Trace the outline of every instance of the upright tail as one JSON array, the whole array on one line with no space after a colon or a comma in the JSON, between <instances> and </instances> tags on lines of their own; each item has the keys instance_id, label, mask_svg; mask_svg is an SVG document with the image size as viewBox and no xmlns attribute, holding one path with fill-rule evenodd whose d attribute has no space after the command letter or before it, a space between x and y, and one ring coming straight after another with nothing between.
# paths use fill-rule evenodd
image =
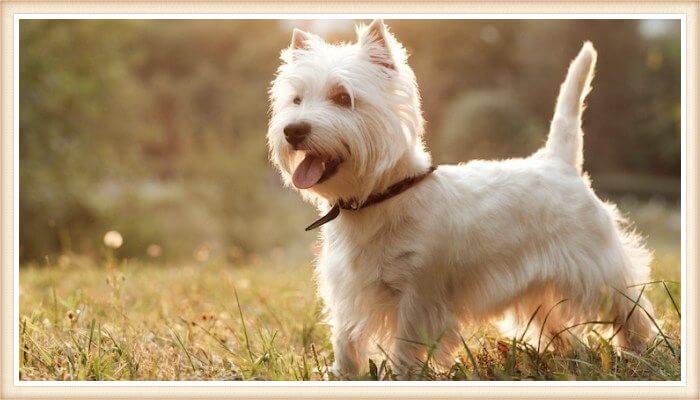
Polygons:
<instances>
[{"instance_id":1,"label":"upright tail","mask_svg":"<svg viewBox=\"0 0 700 400\"><path fill-rule=\"evenodd\" d=\"M565 80L561 86L553 119L550 126L549 136L546 145L548 154L558 157L575 167L580 173L582 169L583 157L582 149L583 145L583 133L581 127L581 119L584 106L583 102L590 90L597 54L591 42L585 42L581 50L570 66Z\"/></svg>"}]
</instances>

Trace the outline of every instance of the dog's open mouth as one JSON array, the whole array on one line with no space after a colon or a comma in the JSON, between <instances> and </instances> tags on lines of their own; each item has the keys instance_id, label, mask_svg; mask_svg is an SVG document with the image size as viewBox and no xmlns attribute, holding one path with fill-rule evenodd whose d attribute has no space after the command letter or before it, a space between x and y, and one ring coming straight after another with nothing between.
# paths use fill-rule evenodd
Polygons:
<instances>
[{"instance_id":1,"label":"dog's open mouth","mask_svg":"<svg viewBox=\"0 0 700 400\"><path fill-rule=\"evenodd\" d=\"M306 154L305 157L296 168L292 176L292 181L295 187L299 189L307 189L330 178L336 171L341 162L340 160L325 159L320 156L312 154Z\"/></svg>"}]
</instances>

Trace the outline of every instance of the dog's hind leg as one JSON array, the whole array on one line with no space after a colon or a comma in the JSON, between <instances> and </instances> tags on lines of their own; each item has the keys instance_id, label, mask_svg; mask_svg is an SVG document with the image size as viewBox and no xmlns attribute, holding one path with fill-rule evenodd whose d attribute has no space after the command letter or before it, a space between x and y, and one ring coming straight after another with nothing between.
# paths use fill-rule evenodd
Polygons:
<instances>
[{"instance_id":1,"label":"dog's hind leg","mask_svg":"<svg viewBox=\"0 0 700 400\"><path fill-rule=\"evenodd\" d=\"M653 312L651 305L647 299L642 295L640 296L641 287L629 288L623 291L625 295L618 293L614 293L613 306L615 317L614 329L616 342L620 347L632 350L641 353L645 349L653 331L650 319L645 312Z\"/></svg>"},{"instance_id":2,"label":"dog's hind leg","mask_svg":"<svg viewBox=\"0 0 700 400\"><path fill-rule=\"evenodd\" d=\"M618 346L638 352L642 352L653 335L654 330L651 320L654 312L652 306L643 293L644 284L648 278L644 275L634 274L634 268L645 268L644 262L638 258L635 260L643 265L633 265L634 260L625 255L625 262L626 266L623 277L616 285L612 285L611 291L613 298L613 311L615 339Z\"/></svg>"},{"instance_id":3,"label":"dog's hind leg","mask_svg":"<svg viewBox=\"0 0 700 400\"><path fill-rule=\"evenodd\" d=\"M651 254L643 245L640 237L633 232L625 230L621 225L623 222L615 208L610 207L610 211L614 219L615 229L614 241L610 251L612 255L610 261L616 267L617 273L612 276L609 283L612 300L612 311L615 322L614 329L616 341L619 346L639 352L643 351L654 333L651 319L654 314L653 308L643 292L646 283L649 279L649 266L651 262Z\"/></svg>"}]
</instances>

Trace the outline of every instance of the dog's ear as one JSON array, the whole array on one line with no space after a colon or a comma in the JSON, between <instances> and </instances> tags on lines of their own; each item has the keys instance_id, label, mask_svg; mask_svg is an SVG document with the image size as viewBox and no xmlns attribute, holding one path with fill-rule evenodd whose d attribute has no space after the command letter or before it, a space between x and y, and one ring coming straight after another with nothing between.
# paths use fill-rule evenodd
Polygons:
<instances>
[{"instance_id":1,"label":"dog's ear","mask_svg":"<svg viewBox=\"0 0 700 400\"><path fill-rule=\"evenodd\" d=\"M290 49L296 50L299 49L304 49L308 48L307 45L307 41L311 38L311 34L298 29L294 28L292 35L290 46Z\"/></svg>"},{"instance_id":2,"label":"dog's ear","mask_svg":"<svg viewBox=\"0 0 700 400\"><path fill-rule=\"evenodd\" d=\"M375 19L368 27L362 27L357 30L358 42L363 49L367 52L372 62L389 69L396 70L396 65L392 56L391 41L393 40L382 19Z\"/></svg>"}]
</instances>

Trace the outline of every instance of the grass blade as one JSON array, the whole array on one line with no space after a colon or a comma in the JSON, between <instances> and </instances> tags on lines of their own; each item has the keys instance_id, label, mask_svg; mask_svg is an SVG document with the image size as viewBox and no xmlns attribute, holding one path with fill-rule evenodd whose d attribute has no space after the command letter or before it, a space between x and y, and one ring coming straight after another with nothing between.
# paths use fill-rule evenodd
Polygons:
<instances>
[{"instance_id":1,"label":"grass blade","mask_svg":"<svg viewBox=\"0 0 700 400\"><path fill-rule=\"evenodd\" d=\"M539 311L541 309L542 305L540 303L536 309L529 319L523 332L520 338L520 342L523 342L525 336L532 322Z\"/></svg>"},{"instance_id":2,"label":"grass blade","mask_svg":"<svg viewBox=\"0 0 700 400\"><path fill-rule=\"evenodd\" d=\"M195 374L197 370L188 351L185 347L180 337L175 330L171 327L169 327L170 330L175 337L179 345L184 352L192 369Z\"/></svg>"},{"instance_id":3,"label":"grass blade","mask_svg":"<svg viewBox=\"0 0 700 400\"><path fill-rule=\"evenodd\" d=\"M481 373L475 358L471 352L464 338L460 334L460 338L464 348L469 358L475 373L479 378L481 380L483 380Z\"/></svg>"},{"instance_id":4,"label":"grass blade","mask_svg":"<svg viewBox=\"0 0 700 400\"><path fill-rule=\"evenodd\" d=\"M565 302L569 300L567 299L562 299L550 308L545 317L542 324L538 338L538 343L537 350L538 354L540 352L540 348L541 338L546 325L546 323L551 313L556 307Z\"/></svg>"},{"instance_id":5,"label":"grass blade","mask_svg":"<svg viewBox=\"0 0 700 400\"><path fill-rule=\"evenodd\" d=\"M681 314L679 310L679 308L670 291L665 281L662 281L663 286L672 303L673 306L680 320L681 317Z\"/></svg>"},{"instance_id":6,"label":"grass blade","mask_svg":"<svg viewBox=\"0 0 700 400\"><path fill-rule=\"evenodd\" d=\"M235 297L242 325L246 347L251 363L254 363L254 358L253 354L251 350L249 338L245 321L242 309L240 303L236 288L233 286L234 295Z\"/></svg>"}]
</instances>

